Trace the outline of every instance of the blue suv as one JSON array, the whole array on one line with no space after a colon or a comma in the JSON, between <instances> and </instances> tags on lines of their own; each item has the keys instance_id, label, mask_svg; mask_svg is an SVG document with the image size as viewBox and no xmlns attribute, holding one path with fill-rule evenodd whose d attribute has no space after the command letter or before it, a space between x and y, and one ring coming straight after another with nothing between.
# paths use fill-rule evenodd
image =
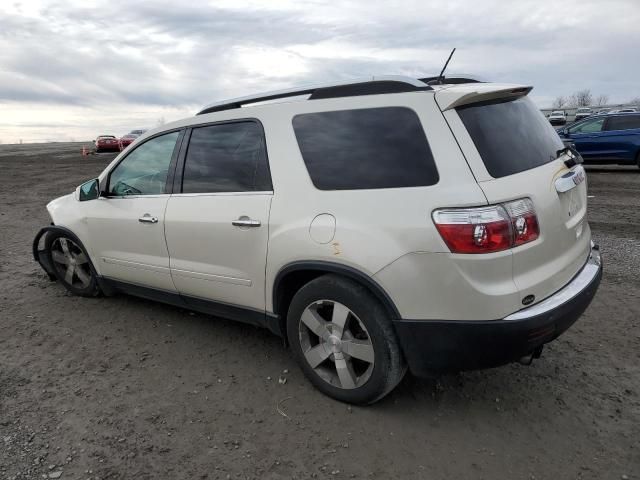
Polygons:
<instances>
[{"instance_id":1,"label":"blue suv","mask_svg":"<svg viewBox=\"0 0 640 480\"><path fill-rule=\"evenodd\" d=\"M636 164L640 167L640 113L623 113L592 116L568 126L557 131L564 143L572 143L581 155L586 163Z\"/></svg>"}]
</instances>

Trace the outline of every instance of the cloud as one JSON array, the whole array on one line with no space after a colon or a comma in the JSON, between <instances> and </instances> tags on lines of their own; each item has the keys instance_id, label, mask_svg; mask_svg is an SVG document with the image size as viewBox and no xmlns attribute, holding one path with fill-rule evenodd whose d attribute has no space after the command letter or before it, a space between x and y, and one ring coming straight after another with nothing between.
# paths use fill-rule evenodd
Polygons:
<instances>
[{"instance_id":1,"label":"cloud","mask_svg":"<svg viewBox=\"0 0 640 480\"><path fill-rule=\"evenodd\" d=\"M622 101L640 95L637 82L640 66L635 60L640 39L640 4L635 0L563 0L523 0L506 4L499 0L471 1L349 1L337 3L323 0L295 1L222 0L208 5L200 2L145 1L138 4L119 0L92 4L73 0L21 2L0 9L0 114L11 115L24 108L46 112L55 104L62 131L75 136L80 132L65 119L82 114L99 123L91 128L119 128L121 119L149 123L162 116L172 120L174 114L197 111L201 106L217 100L294 85L377 74L404 74L418 76L438 72L453 45L458 49L449 69L453 71L477 73L487 79L534 85L533 97L540 103L549 103L553 97L585 88L608 94L613 101Z\"/></svg>"}]
</instances>

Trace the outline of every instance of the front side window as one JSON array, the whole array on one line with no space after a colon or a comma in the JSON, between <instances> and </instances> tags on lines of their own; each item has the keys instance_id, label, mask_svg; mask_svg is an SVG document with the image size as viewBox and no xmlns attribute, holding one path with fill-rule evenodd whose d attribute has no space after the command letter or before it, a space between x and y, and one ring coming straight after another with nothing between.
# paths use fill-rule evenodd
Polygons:
<instances>
[{"instance_id":1,"label":"front side window","mask_svg":"<svg viewBox=\"0 0 640 480\"><path fill-rule=\"evenodd\" d=\"M569 129L570 133L594 133L602 131L602 129L605 119L601 118L587 121Z\"/></svg>"},{"instance_id":2,"label":"front side window","mask_svg":"<svg viewBox=\"0 0 640 480\"><path fill-rule=\"evenodd\" d=\"M640 115L626 115L622 116L614 116L610 117L606 129L610 131L619 130L640 129Z\"/></svg>"},{"instance_id":3,"label":"front side window","mask_svg":"<svg viewBox=\"0 0 640 480\"><path fill-rule=\"evenodd\" d=\"M413 110L402 107L386 107L301 114L294 117L293 126L301 153L313 184L320 190L341 190L390 188L428 186L436 184L439 178L435 163L419 118Z\"/></svg>"},{"instance_id":4,"label":"front side window","mask_svg":"<svg viewBox=\"0 0 640 480\"><path fill-rule=\"evenodd\" d=\"M168 170L180 131L167 134L152 138L139 146L117 165L110 175L109 182L109 194L116 196L137 195L149 195L165 193L165 187Z\"/></svg>"},{"instance_id":5,"label":"front side window","mask_svg":"<svg viewBox=\"0 0 640 480\"><path fill-rule=\"evenodd\" d=\"M182 193L207 193L228 192L271 191L272 187L261 125L254 121L244 121L225 124L219 124L195 128L192 131L185 160L182 188Z\"/></svg>"}]
</instances>

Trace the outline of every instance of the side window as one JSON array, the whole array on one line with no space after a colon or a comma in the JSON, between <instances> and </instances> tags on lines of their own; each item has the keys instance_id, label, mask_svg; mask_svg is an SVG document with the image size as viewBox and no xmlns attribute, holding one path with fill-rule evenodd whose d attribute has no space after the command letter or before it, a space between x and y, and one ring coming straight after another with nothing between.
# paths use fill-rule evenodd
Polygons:
<instances>
[{"instance_id":1,"label":"side window","mask_svg":"<svg viewBox=\"0 0 640 480\"><path fill-rule=\"evenodd\" d=\"M176 144L180 132L173 132L153 138L142 144L134 150L121 161L110 174L108 192L112 195L118 196L135 195L149 195L165 193L165 187L168 170Z\"/></svg>"},{"instance_id":2,"label":"side window","mask_svg":"<svg viewBox=\"0 0 640 480\"><path fill-rule=\"evenodd\" d=\"M272 190L271 180L262 129L258 122L246 121L193 128L185 160L182 188L182 193L206 193L229 192L265 191Z\"/></svg>"},{"instance_id":3,"label":"side window","mask_svg":"<svg viewBox=\"0 0 640 480\"><path fill-rule=\"evenodd\" d=\"M614 116L610 117L607 126L606 130L610 131L617 130L640 129L640 115L625 115L623 116Z\"/></svg>"},{"instance_id":4,"label":"side window","mask_svg":"<svg viewBox=\"0 0 640 480\"><path fill-rule=\"evenodd\" d=\"M324 190L372 189L425 186L436 184L439 178L435 163L419 118L413 110L402 107L386 107L352 110L324 112L296 115L293 120L293 127L302 156L312 181L316 188Z\"/></svg>"},{"instance_id":5,"label":"side window","mask_svg":"<svg viewBox=\"0 0 640 480\"><path fill-rule=\"evenodd\" d=\"M594 133L602 131L603 123L604 125L605 118L600 118L598 119L590 120L569 129L570 133Z\"/></svg>"}]
</instances>

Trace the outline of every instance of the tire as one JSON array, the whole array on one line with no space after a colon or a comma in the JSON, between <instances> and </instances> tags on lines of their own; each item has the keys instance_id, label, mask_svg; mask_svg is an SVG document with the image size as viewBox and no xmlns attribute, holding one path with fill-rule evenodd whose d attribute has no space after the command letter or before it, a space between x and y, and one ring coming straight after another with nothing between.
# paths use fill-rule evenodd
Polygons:
<instances>
[{"instance_id":1,"label":"tire","mask_svg":"<svg viewBox=\"0 0 640 480\"><path fill-rule=\"evenodd\" d=\"M94 297L100 293L97 276L86 251L77 238L62 231L53 231L46 236L45 247L49 261L58 280L67 290L79 296Z\"/></svg>"},{"instance_id":2,"label":"tire","mask_svg":"<svg viewBox=\"0 0 640 480\"><path fill-rule=\"evenodd\" d=\"M403 378L406 367L391 321L381 303L362 285L338 275L329 274L314 279L299 290L292 299L287 316L287 335L294 357L306 376L319 391L339 401L355 404L371 404L388 394Z\"/></svg>"},{"instance_id":3,"label":"tire","mask_svg":"<svg viewBox=\"0 0 640 480\"><path fill-rule=\"evenodd\" d=\"M636 157L636 164L640 169L640 151L639 151Z\"/></svg>"}]
</instances>

